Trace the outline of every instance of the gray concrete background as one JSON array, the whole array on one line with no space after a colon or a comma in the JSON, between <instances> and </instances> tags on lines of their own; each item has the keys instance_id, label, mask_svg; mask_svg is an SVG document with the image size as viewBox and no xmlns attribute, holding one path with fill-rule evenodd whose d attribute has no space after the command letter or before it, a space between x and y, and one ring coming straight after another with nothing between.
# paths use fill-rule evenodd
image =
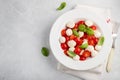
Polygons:
<instances>
[{"instance_id":1,"label":"gray concrete background","mask_svg":"<svg viewBox=\"0 0 120 80\"><path fill-rule=\"evenodd\" d=\"M58 71L56 69L56 65L57 61L56 61L53 56L51 52L49 58L42 56L40 51L42 46L48 47L49 49L49 45L48 41L49 37L49 32L52 25L56 19L57 18L62 14L70 10L77 4L82 4L89 5L106 8L110 8L112 12L112 16L113 20L120 22L120 9L119 11L120 5L120 1L118 0L0 0L0 80L51 80L81 80L77 78ZM104 74L103 76L103 80L120 80L120 75L119 77L120 71L120 57L120 50L119 46L120 44L119 39L120 41L120 34L117 39L116 46L115 54L112 67L112 71L108 74ZM66 1L67 5L65 9L61 11L56 11L56 9L60 4L62 1Z\"/></svg>"}]
</instances>

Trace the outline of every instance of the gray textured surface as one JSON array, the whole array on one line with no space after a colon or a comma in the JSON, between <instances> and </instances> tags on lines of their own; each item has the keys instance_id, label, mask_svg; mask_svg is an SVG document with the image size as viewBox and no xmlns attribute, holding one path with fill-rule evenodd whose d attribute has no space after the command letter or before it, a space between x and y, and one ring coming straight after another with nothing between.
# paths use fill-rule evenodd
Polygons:
<instances>
[{"instance_id":1,"label":"gray textured surface","mask_svg":"<svg viewBox=\"0 0 120 80\"><path fill-rule=\"evenodd\" d=\"M56 11L56 9L60 3L65 0L0 0L0 80L51 80L79 80L78 78L62 73L56 70L56 61L51 53L48 58L42 56L40 52L41 47L46 46L44 47L49 47L48 39L49 35L49 32L52 25L58 16L71 9L77 4L84 4L101 7L110 8L111 8L113 20L120 22L120 12L119 7L120 9L120 4L119 0L70 0L66 0L67 4L67 7L62 11ZM119 43L120 37L117 38L116 49L115 54L113 62L112 71L108 74L104 74L103 76L103 80L120 80L120 75L119 77L120 71L120 57L119 59L120 53L120 47L119 49L120 41Z\"/></svg>"}]
</instances>

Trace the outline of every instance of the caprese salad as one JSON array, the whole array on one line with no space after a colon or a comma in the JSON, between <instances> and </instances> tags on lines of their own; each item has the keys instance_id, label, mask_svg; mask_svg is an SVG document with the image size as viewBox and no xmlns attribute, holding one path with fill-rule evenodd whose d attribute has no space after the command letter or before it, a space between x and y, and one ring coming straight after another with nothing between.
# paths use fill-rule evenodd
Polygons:
<instances>
[{"instance_id":1,"label":"caprese salad","mask_svg":"<svg viewBox=\"0 0 120 80\"><path fill-rule=\"evenodd\" d=\"M61 36L59 38L60 45L65 55L68 56L74 60L79 61L83 61L87 59L95 57L98 53L99 55L99 52L101 49L104 42L104 37L103 35L96 24L93 21L89 20L80 20L76 22L72 21L68 21L70 22L66 23L65 28L61 30Z\"/></svg>"}]
</instances>

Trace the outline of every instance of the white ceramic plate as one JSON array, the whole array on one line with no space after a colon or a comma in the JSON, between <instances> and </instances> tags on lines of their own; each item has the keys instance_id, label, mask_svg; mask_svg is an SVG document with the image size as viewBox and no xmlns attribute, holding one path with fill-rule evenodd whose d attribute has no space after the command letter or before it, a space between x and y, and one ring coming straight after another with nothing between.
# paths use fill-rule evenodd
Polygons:
<instances>
[{"instance_id":1,"label":"white ceramic plate","mask_svg":"<svg viewBox=\"0 0 120 80\"><path fill-rule=\"evenodd\" d=\"M103 63L107 57L111 48L112 44L112 34L111 27L107 24L105 19L101 17L103 16L99 15L98 15L93 12L89 10L83 10L75 9L77 10L72 10L66 13L59 17L53 25L51 30L50 33L50 38L49 38L51 50L52 50L53 54L58 61L65 66L72 69L79 70L87 70L95 67ZM62 49L61 48L59 41L59 37L61 36L61 31L65 26L68 21L77 19L79 18L83 18L94 21L99 27L101 30L105 38L105 41L103 46L101 50L97 56L93 58L87 59L89 60L81 61L75 61L72 59L68 57L64 54Z\"/></svg>"}]
</instances>

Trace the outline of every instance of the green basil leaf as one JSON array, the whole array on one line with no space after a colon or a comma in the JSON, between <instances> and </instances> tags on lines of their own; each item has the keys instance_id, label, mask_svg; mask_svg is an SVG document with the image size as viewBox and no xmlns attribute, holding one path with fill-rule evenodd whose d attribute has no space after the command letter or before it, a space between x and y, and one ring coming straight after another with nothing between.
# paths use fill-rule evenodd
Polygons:
<instances>
[{"instance_id":1,"label":"green basil leaf","mask_svg":"<svg viewBox=\"0 0 120 80\"><path fill-rule=\"evenodd\" d=\"M103 36L99 38L98 45L101 45L102 46L104 42L104 37Z\"/></svg>"},{"instance_id":2,"label":"green basil leaf","mask_svg":"<svg viewBox=\"0 0 120 80\"><path fill-rule=\"evenodd\" d=\"M75 36L79 37L79 33L77 32L78 31L73 29L72 31Z\"/></svg>"},{"instance_id":3,"label":"green basil leaf","mask_svg":"<svg viewBox=\"0 0 120 80\"><path fill-rule=\"evenodd\" d=\"M47 48L43 47L42 47L41 51L43 55L47 57L48 55L49 57L49 50Z\"/></svg>"},{"instance_id":4,"label":"green basil leaf","mask_svg":"<svg viewBox=\"0 0 120 80\"><path fill-rule=\"evenodd\" d=\"M80 24L78 28L78 30L83 31L81 32L86 32L86 26L82 24Z\"/></svg>"},{"instance_id":5,"label":"green basil leaf","mask_svg":"<svg viewBox=\"0 0 120 80\"><path fill-rule=\"evenodd\" d=\"M94 34L94 30L88 27L86 29L86 33L89 35L93 35Z\"/></svg>"},{"instance_id":6,"label":"green basil leaf","mask_svg":"<svg viewBox=\"0 0 120 80\"><path fill-rule=\"evenodd\" d=\"M71 57L73 57L77 55L72 51L67 51L67 54Z\"/></svg>"},{"instance_id":7,"label":"green basil leaf","mask_svg":"<svg viewBox=\"0 0 120 80\"><path fill-rule=\"evenodd\" d=\"M86 44L83 44L79 47L83 49L88 47L88 43L84 43Z\"/></svg>"},{"instance_id":8,"label":"green basil leaf","mask_svg":"<svg viewBox=\"0 0 120 80\"><path fill-rule=\"evenodd\" d=\"M61 10L65 8L66 4L66 2L62 2L58 8L57 9L57 10Z\"/></svg>"}]
</instances>

